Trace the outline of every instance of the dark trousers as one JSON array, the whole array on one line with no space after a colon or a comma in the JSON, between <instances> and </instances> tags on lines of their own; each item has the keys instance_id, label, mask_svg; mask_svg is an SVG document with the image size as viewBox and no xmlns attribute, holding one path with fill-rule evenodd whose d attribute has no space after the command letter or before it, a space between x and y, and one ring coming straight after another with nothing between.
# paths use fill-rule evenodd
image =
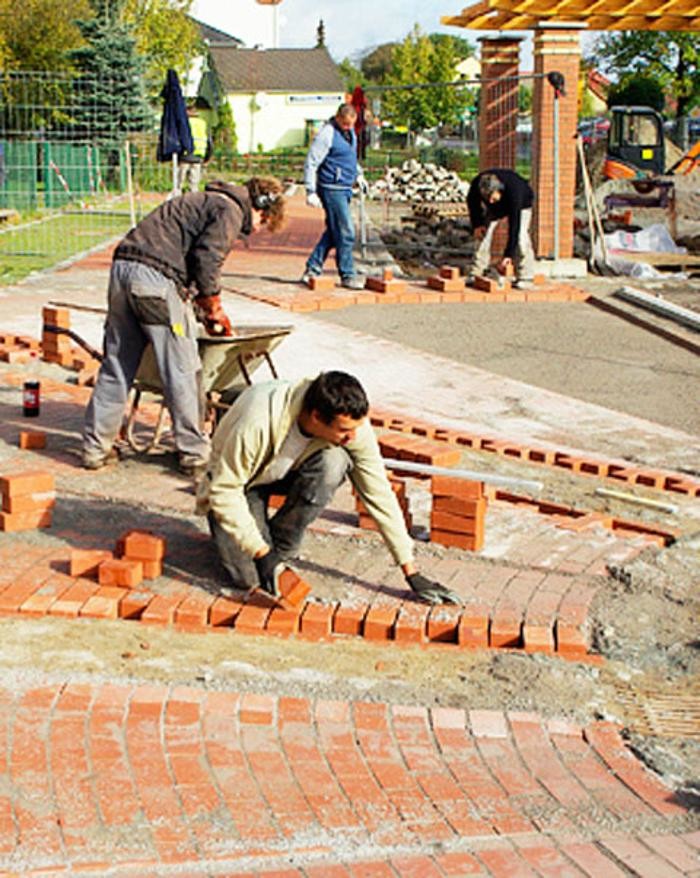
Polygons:
<instances>
[{"instance_id":1,"label":"dark trousers","mask_svg":"<svg viewBox=\"0 0 700 878\"><path fill-rule=\"evenodd\" d=\"M266 542L285 561L296 556L307 528L329 503L335 492L352 468L350 457L342 447L335 447L322 450L308 458L299 468L288 473L282 481L248 488L245 493L250 510ZM252 558L243 551L210 512L208 517L209 525L223 565L237 588L248 588L258 584L257 575ZM281 495L285 497L284 503L277 511L268 509L270 495Z\"/></svg>"}]
</instances>

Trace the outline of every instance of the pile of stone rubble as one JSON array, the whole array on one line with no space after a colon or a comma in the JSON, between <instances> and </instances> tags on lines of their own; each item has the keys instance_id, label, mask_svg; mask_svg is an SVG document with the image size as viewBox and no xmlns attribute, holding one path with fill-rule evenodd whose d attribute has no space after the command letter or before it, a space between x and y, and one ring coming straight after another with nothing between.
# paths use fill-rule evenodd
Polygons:
<instances>
[{"instance_id":1,"label":"pile of stone rubble","mask_svg":"<svg viewBox=\"0 0 700 878\"><path fill-rule=\"evenodd\" d=\"M422 164L413 158L403 162L401 166L394 168L388 168L384 176L371 185L369 194L371 198L399 202L426 203L438 201L443 202L457 202L466 200L469 184L461 180L457 174L433 163Z\"/></svg>"}]
</instances>

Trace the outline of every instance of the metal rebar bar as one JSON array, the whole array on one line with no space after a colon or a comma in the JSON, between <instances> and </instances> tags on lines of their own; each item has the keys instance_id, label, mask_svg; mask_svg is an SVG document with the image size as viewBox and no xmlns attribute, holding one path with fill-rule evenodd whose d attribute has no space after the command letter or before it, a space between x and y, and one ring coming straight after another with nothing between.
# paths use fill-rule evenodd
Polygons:
<instances>
[{"instance_id":1,"label":"metal rebar bar","mask_svg":"<svg viewBox=\"0 0 700 878\"><path fill-rule=\"evenodd\" d=\"M383 458L383 463L387 468L402 470L428 475L442 475L472 481L477 481L512 488L516 488L529 491L533 493L539 493L542 489L543 483L537 481L521 479L480 471L434 466L407 461Z\"/></svg>"}]
</instances>

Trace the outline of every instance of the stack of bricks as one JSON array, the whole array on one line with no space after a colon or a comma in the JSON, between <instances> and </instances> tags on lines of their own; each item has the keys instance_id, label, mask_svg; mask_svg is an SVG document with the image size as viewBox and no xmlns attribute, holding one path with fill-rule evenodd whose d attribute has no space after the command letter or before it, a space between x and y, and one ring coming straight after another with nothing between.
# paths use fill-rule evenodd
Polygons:
<instances>
[{"instance_id":1,"label":"stack of bricks","mask_svg":"<svg viewBox=\"0 0 700 878\"><path fill-rule=\"evenodd\" d=\"M72 348L70 336L62 332L57 332L52 329L70 329L70 314L67 308L44 307L42 311L43 322L42 337L41 341L42 357L44 361L58 364L65 367L72 366L74 355Z\"/></svg>"},{"instance_id":2,"label":"stack of bricks","mask_svg":"<svg viewBox=\"0 0 700 878\"><path fill-rule=\"evenodd\" d=\"M121 556L122 561L141 565L143 578L150 579L156 578L162 574L163 564L166 548L166 540L162 537L156 535L149 531L131 530L124 534L117 543L117 554Z\"/></svg>"},{"instance_id":3,"label":"stack of bricks","mask_svg":"<svg viewBox=\"0 0 700 878\"><path fill-rule=\"evenodd\" d=\"M444 292L465 292L465 280L461 276L459 267L445 266L441 266L439 270L439 275L428 277L427 282L428 287Z\"/></svg>"},{"instance_id":4,"label":"stack of bricks","mask_svg":"<svg viewBox=\"0 0 700 878\"><path fill-rule=\"evenodd\" d=\"M420 436L405 434L384 434L377 439L383 457L391 459L408 461L429 466L450 467L457 465L462 457L459 449L446 447L445 443L434 443ZM421 473L395 470L397 475L410 475L417 478L422 478ZM423 477L428 478L427 474Z\"/></svg>"},{"instance_id":5,"label":"stack of bricks","mask_svg":"<svg viewBox=\"0 0 700 878\"><path fill-rule=\"evenodd\" d=\"M30 362L34 358L38 356L40 347L39 342L35 339L25 336L19 336L9 333L0 333L0 361L10 363L17 363L21 364Z\"/></svg>"},{"instance_id":6,"label":"stack of bricks","mask_svg":"<svg viewBox=\"0 0 700 878\"><path fill-rule=\"evenodd\" d=\"M432 503L430 540L444 545L478 552L483 547L484 537L484 527L487 504L483 483L447 476L433 476L431 483Z\"/></svg>"},{"instance_id":7,"label":"stack of bricks","mask_svg":"<svg viewBox=\"0 0 700 878\"><path fill-rule=\"evenodd\" d=\"M157 536L148 531L131 530L118 539L114 553L106 550L88 550L72 549L70 560L70 575L84 577L95 576L101 586L112 586L130 590L140 585L144 578L151 579L161 575L166 543L165 539Z\"/></svg>"},{"instance_id":8,"label":"stack of bricks","mask_svg":"<svg viewBox=\"0 0 700 878\"><path fill-rule=\"evenodd\" d=\"M413 525L405 483L402 479L389 476L391 486L399 504L409 534ZM358 526L363 529L379 531L379 529L374 519L354 489L353 490L356 500L356 510L358 514Z\"/></svg>"},{"instance_id":9,"label":"stack of bricks","mask_svg":"<svg viewBox=\"0 0 700 878\"><path fill-rule=\"evenodd\" d=\"M30 471L22 473L0 477L0 495L2 506L0 514L0 531L13 532L50 527L52 523L52 510L55 503L55 480L52 474L39 471Z\"/></svg>"}]
</instances>

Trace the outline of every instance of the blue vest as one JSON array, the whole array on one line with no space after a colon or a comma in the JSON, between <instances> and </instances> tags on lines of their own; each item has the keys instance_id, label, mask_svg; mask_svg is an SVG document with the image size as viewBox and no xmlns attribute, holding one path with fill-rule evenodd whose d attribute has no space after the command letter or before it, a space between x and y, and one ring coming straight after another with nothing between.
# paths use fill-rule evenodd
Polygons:
<instances>
[{"instance_id":1,"label":"blue vest","mask_svg":"<svg viewBox=\"0 0 700 878\"><path fill-rule=\"evenodd\" d=\"M318 169L317 180L319 186L335 188L352 188L357 176L357 141L355 131L351 129L351 142L347 141L334 124L330 122L333 128L333 137L331 147L328 153Z\"/></svg>"}]
</instances>

